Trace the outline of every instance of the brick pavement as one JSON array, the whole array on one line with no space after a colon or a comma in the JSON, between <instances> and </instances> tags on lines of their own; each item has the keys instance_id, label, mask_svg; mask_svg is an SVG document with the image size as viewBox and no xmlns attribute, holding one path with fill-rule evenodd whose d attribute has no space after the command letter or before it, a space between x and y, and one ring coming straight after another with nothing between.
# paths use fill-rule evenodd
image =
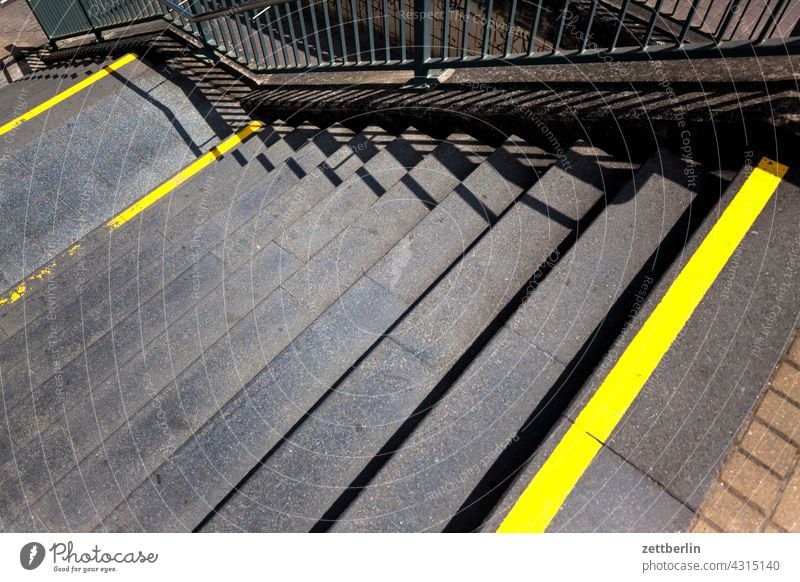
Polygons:
<instances>
[{"instance_id":1,"label":"brick pavement","mask_svg":"<svg viewBox=\"0 0 800 582\"><path fill-rule=\"evenodd\" d=\"M707 493L691 528L695 532L800 532L800 334L794 339L760 398L714 483Z\"/></svg>"}]
</instances>

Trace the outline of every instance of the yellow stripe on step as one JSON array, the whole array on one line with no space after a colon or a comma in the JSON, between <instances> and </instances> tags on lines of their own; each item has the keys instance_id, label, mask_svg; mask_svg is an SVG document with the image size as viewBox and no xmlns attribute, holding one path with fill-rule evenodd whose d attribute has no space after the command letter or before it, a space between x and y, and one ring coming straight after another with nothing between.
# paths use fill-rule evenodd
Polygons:
<instances>
[{"instance_id":1,"label":"yellow stripe on step","mask_svg":"<svg viewBox=\"0 0 800 582\"><path fill-rule=\"evenodd\" d=\"M188 166L169 179L106 223L108 229L116 229L132 219L153 204L171 192L176 188L207 167L223 155L237 146L254 133L259 131L265 126L260 122L255 121L250 123L197 159Z\"/></svg>"},{"instance_id":2,"label":"yellow stripe on step","mask_svg":"<svg viewBox=\"0 0 800 582\"><path fill-rule=\"evenodd\" d=\"M600 449L624 415L692 315L699 304L778 187L789 168L764 157L751 174L650 315L591 399L547 459L499 527L497 532L544 532Z\"/></svg>"},{"instance_id":3,"label":"yellow stripe on step","mask_svg":"<svg viewBox=\"0 0 800 582\"><path fill-rule=\"evenodd\" d=\"M18 117L1 126L0 127L0 136L14 130L26 122L45 112L102 79L131 62L136 60L137 56L132 53L128 53L119 59L104 67L99 71L70 87Z\"/></svg>"}]
</instances>

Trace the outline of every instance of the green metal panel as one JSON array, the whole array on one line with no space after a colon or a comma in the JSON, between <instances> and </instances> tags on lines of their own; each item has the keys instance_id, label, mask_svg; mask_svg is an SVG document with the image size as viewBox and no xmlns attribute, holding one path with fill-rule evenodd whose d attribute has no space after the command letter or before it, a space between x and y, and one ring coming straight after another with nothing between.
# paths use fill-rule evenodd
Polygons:
<instances>
[{"instance_id":1,"label":"green metal panel","mask_svg":"<svg viewBox=\"0 0 800 582\"><path fill-rule=\"evenodd\" d=\"M77 0L27 0L32 11L37 17L46 35L51 39L63 38L93 31L84 6Z\"/></svg>"}]
</instances>

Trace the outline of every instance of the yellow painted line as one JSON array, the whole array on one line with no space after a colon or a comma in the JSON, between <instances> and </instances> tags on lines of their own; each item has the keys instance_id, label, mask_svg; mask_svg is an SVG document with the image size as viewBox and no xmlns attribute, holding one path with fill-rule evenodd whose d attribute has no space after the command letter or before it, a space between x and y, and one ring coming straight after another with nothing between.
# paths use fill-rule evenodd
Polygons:
<instances>
[{"instance_id":1,"label":"yellow painted line","mask_svg":"<svg viewBox=\"0 0 800 582\"><path fill-rule=\"evenodd\" d=\"M0 306L14 303L20 299L29 288L29 282L42 281L47 275L51 274L57 263L57 259L55 259L20 282L0 296Z\"/></svg>"},{"instance_id":2,"label":"yellow painted line","mask_svg":"<svg viewBox=\"0 0 800 582\"><path fill-rule=\"evenodd\" d=\"M43 113L102 79L136 59L136 55L132 53L128 53L119 59L106 66L102 69L30 110L22 115L1 126L0 127L0 136L14 130L26 122Z\"/></svg>"},{"instance_id":3,"label":"yellow painted line","mask_svg":"<svg viewBox=\"0 0 800 582\"><path fill-rule=\"evenodd\" d=\"M197 159L177 174L159 186L106 223L107 227L112 230L118 228L135 217L147 208L171 192L176 188L207 167L223 155L237 146L254 133L261 130L265 125L257 121L250 123Z\"/></svg>"},{"instance_id":4,"label":"yellow painted line","mask_svg":"<svg viewBox=\"0 0 800 582\"><path fill-rule=\"evenodd\" d=\"M144 197L107 222L105 226L110 229L115 229L129 221L147 208L217 160L223 155L236 147L253 134L265 128L261 122L253 121L183 169L177 174L163 183ZM30 275L0 296L0 307L15 303L30 289L30 283L43 280L52 273L61 257L74 255L80 247L80 243L75 243L47 265Z\"/></svg>"},{"instance_id":5,"label":"yellow painted line","mask_svg":"<svg viewBox=\"0 0 800 582\"><path fill-rule=\"evenodd\" d=\"M764 157L744 183L722 215L677 277L591 399L542 466L499 527L497 532L544 532L584 472L624 415L693 313L779 185L789 168Z\"/></svg>"}]
</instances>

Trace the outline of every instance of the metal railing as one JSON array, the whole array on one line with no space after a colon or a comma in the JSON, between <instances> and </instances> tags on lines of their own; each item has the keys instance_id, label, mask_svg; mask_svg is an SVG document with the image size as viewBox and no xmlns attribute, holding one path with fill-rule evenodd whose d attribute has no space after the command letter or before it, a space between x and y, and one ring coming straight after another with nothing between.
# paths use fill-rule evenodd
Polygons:
<instances>
[{"instance_id":1,"label":"metal railing","mask_svg":"<svg viewBox=\"0 0 800 582\"><path fill-rule=\"evenodd\" d=\"M256 72L297 72L338 69L409 69L421 78L443 68L512 64L523 65L586 62L792 54L800 53L800 1L790 0L26 0L51 41L91 32L99 36L105 30L163 17L193 35L210 48L237 61Z\"/></svg>"}]
</instances>

